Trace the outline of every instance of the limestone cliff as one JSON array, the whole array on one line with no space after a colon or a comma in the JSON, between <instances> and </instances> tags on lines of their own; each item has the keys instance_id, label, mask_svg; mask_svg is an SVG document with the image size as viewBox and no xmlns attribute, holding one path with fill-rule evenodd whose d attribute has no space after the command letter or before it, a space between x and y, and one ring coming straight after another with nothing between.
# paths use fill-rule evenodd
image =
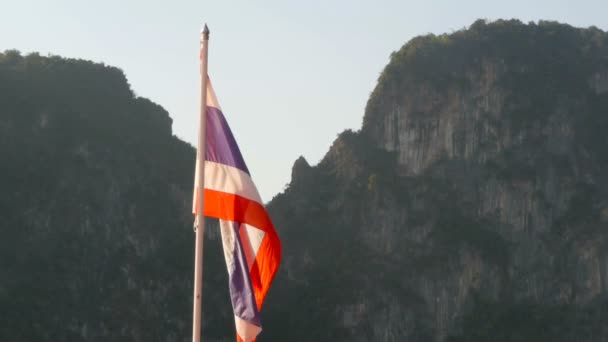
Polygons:
<instances>
[{"instance_id":1,"label":"limestone cliff","mask_svg":"<svg viewBox=\"0 0 608 342\"><path fill-rule=\"evenodd\" d=\"M86 61L34 55L22 56L13 50L0 55L0 341L188 341L191 329L193 238L190 205L193 178L194 148L171 135L171 119L162 107L133 94L122 71L116 68ZM209 341L218 337L233 337L233 328L228 324L218 325L217 321L227 322L231 317L222 254L217 240L207 246L205 285L208 289L205 332Z\"/></svg>"},{"instance_id":2,"label":"limestone cliff","mask_svg":"<svg viewBox=\"0 0 608 342\"><path fill-rule=\"evenodd\" d=\"M287 241L286 280L314 293L315 305L303 303L311 316L324 307L324 320L340 326L313 340L385 341L459 341L520 340L551 341L604 341L608 339L608 173L608 35L596 28L580 29L552 22L523 24L517 21L476 22L468 29L448 35L417 37L393 54L368 102L362 131L342 133L321 163L308 172L316 177L294 178L289 189L270 204ZM310 274L324 274L311 281Z\"/></svg>"}]
</instances>

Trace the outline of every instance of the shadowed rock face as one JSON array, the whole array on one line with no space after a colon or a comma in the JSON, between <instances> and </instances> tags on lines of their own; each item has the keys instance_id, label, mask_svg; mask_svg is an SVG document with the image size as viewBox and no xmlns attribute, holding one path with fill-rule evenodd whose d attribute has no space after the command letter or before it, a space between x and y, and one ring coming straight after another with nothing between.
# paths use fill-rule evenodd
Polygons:
<instances>
[{"instance_id":1,"label":"shadowed rock face","mask_svg":"<svg viewBox=\"0 0 608 342\"><path fill-rule=\"evenodd\" d=\"M192 147L171 135L171 118L164 109L148 100L134 96L122 72L115 68L86 61L34 55L22 56L12 50L0 55L0 341L182 341L190 338L193 252L191 204L194 156ZM210 307L205 309L208 341L219 336L233 337L233 327L216 321L230 322L231 318L223 261L218 240L207 247L205 284L212 294L205 298ZM211 225L209 239L217 238Z\"/></svg>"},{"instance_id":2,"label":"shadowed rock face","mask_svg":"<svg viewBox=\"0 0 608 342\"><path fill-rule=\"evenodd\" d=\"M531 339L553 341L601 341L608 338L607 281L608 235L604 210L608 207L607 151L608 145L608 94L606 78L608 63L608 34L596 29L578 29L550 22L526 25L516 21L477 22L467 29L450 35L418 37L393 54L368 102L362 131L342 133L321 163L307 171L308 181L294 177L291 188L271 201L271 209L286 241L285 284L302 287L300 292L319 291L315 305L300 303L312 316L324 311L323 320L339 327L315 340L394 341L471 341ZM324 274L318 281L326 285L314 284L309 275Z\"/></svg>"}]
</instances>

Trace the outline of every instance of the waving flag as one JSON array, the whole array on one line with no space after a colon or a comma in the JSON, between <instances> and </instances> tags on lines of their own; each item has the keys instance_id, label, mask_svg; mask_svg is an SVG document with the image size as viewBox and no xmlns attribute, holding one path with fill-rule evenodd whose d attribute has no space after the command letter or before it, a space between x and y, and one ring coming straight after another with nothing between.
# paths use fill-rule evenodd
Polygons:
<instances>
[{"instance_id":1,"label":"waving flag","mask_svg":"<svg viewBox=\"0 0 608 342\"><path fill-rule=\"evenodd\" d=\"M220 226L225 259L229 276L229 289L235 317L237 340L247 342L254 341L257 335L261 332L260 311L266 295L280 263L281 253L280 241L272 223L265 209L232 133L221 110L210 81L207 82L206 139L206 154L204 166L204 215L220 219ZM197 192L199 171L197 162L193 203L193 213L197 214L199 196Z\"/></svg>"}]
</instances>

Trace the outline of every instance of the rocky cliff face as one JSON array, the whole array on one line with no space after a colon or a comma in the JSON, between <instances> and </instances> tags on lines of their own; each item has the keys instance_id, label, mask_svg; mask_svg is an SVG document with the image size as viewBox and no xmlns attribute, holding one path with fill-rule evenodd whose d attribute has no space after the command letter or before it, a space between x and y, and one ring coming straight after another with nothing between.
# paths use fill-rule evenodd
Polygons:
<instances>
[{"instance_id":1,"label":"rocky cliff face","mask_svg":"<svg viewBox=\"0 0 608 342\"><path fill-rule=\"evenodd\" d=\"M191 314L193 247L190 207L193 175L194 149L171 135L171 120L165 110L148 100L134 96L122 72L115 68L85 61L33 55L23 56L12 50L0 55L0 341L186 341L191 335ZM218 241L208 244L205 285L208 289L205 332L210 342L219 336L233 339L233 326L216 324L231 320L229 299L225 284L225 270Z\"/></svg>"},{"instance_id":2,"label":"rocky cliff face","mask_svg":"<svg viewBox=\"0 0 608 342\"><path fill-rule=\"evenodd\" d=\"M335 274L322 278L328 286L314 310L327 305L327 322L339 322L343 339L359 341L472 341L501 340L600 341L608 340L608 258L608 191L606 150L608 146L608 35L597 29L578 29L555 23L524 24L515 21L477 22L468 29L449 35L418 37L393 54L369 100L361 132L340 135L321 164L311 169L302 160L295 164L291 187L271 203L288 243L284 250L296 249L285 267L291 282L308 284L307 276L332 263ZM311 235L308 240L292 239L295 234ZM332 302L334 295L343 298L339 303ZM331 247L318 239L336 242Z\"/></svg>"}]
</instances>

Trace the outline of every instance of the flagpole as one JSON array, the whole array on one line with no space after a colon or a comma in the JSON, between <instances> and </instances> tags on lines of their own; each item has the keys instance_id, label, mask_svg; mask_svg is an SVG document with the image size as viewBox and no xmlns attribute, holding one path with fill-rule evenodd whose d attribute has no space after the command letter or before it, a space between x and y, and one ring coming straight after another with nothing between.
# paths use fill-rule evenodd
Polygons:
<instances>
[{"instance_id":1,"label":"flagpole","mask_svg":"<svg viewBox=\"0 0 608 342\"><path fill-rule=\"evenodd\" d=\"M209 30L206 23L201 33L200 45L200 118L197 155L198 180L198 186L196 190L198 198L197 200L196 221L195 220L196 230L195 257L194 288L193 313L193 342L200 342L201 338L202 300L203 249L204 219L204 169L206 138L206 104L207 82L208 46L209 34Z\"/></svg>"}]
</instances>

